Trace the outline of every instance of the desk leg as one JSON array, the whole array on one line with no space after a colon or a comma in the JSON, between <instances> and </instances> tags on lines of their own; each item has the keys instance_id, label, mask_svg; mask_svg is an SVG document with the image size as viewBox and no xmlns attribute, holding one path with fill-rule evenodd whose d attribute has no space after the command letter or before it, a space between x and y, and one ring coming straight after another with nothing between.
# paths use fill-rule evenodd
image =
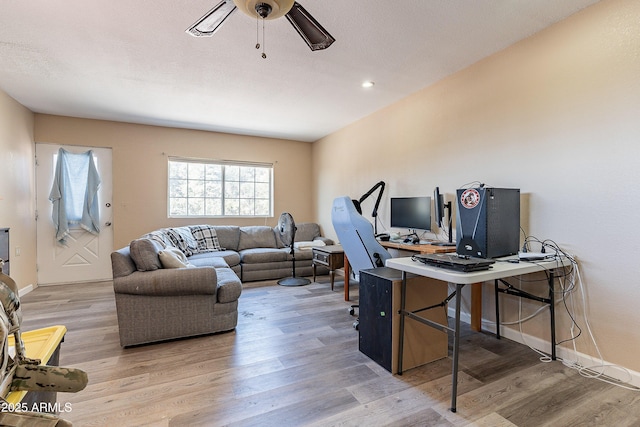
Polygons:
<instances>
[{"instance_id":1,"label":"desk leg","mask_svg":"<svg viewBox=\"0 0 640 427\"><path fill-rule=\"evenodd\" d=\"M482 283L476 283L471 285L471 329L478 332L482 331Z\"/></svg>"},{"instance_id":2,"label":"desk leg","mask_svg":"<svg viewBox=\"0 0 640 427\"><path fill-rule=\"evenodd\" d=\"M399 336L398 357L398 365L397 374L402 376L403 362L403 353L404 337L405 317L406 297L407 275L406 271L402 271L401 295L400 314Z\"/></svg>"},{"instance_id":3,"label":"desk leg","mask_svg":"<svg viewBox=\"0 0 640 427\"><path fill-rule=\"evenodd\" d=\"M552 360L556 360L556 346L555 323L555 304L554 285L555 279L553 271L549 271L549 297L551 332L551 356Z\"/></svg>"},{"instance_id":4,"label":"desk leg","mask_svg":"<svg viewBox=\"0 0 640 427\"><path fill-rule=\"evenodd\" d=\"M499 282L496 278L496 280L494 280L495 298L495 307L496 329L496 338L499 339L501 338L500 331L500 319L499 298Z\"/></svg>"},{"instance_id":5,"label":"desk leg","mask_svg":"<svg viewBox=\"0 0 640 427\"><path fill-rule=\"evenodd\" d=\"M348 259L345 252L344 259L344 299L345 301L349 301L349 291L350 271L350 267Z\"/></svg>"},{"instance_id":6,"label":"desk leg","mask_svg":"<svg viewBox=\"0 0 640 427\"><path fill-rule=\"evenodd\" d=\"M456 284L456 301L454 325L455 330L454 331L453 356L452 379L451 411L456 412L457 389L458 375L458 359L460 336L460 318L462 289L464 285Z\"/></svg>"}]
</instances>

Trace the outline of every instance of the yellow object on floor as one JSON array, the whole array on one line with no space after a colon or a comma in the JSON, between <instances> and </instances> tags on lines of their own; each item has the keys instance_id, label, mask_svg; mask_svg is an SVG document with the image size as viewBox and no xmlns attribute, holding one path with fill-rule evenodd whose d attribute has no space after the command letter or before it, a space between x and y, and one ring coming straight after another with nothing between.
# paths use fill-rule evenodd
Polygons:
<instances>
[{"instance_id":1,"label":"yellow object on floor","mask_svg":"<svg viewBox=\"0 0 640 427\"><path fill-rule=\"evenodd\" d=\"M26 357L33 359L39 359L42 365L47 365L51 358L59 347L66 333L67 327L60 325L59 325L23 332L21 336L25 346ZM5 400L10 404L20 403L28 391L15 391L7 394ZM9 335L8 340L10 348L10 353L13 357L15 353L13 350L15 345L14 340L14 335Z\"/></svg>"}]
</instances>

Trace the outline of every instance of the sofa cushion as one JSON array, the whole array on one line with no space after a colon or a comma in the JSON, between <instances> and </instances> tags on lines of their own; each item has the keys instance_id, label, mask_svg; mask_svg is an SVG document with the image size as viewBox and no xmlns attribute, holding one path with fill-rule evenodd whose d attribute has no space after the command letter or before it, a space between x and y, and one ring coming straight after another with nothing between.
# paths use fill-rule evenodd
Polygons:
<instances>
[{"instance_id":1,"label":"sofa cushion","mask_svg":"<svg viewBox=\"0 0 640 427\"><path fill-rule=\"evenodd\" d=\"M227 250L223 250L223 251L194 254L188 258L191 263L197 266L212 266L216 268L223 266L233 267L239 265L241 260L239 252ZM224 262L224 265L219 264Z\"/></svg>"},{"instance_id":2,"label":"sofa cushion","mask_svg":"<svg viewBox=\"0 0 640 427\"><path fill-rule=\"evenodd\" d=\"M112 271L114 279L121 277L127 276L138 270L133 260L130 255L130 246L125 247L111 253Z\"/></svg>"},{"instance_id":3,"label":"sofa cushion","mask_svg":"<svg viewBox=\"0 0 640 427\"><path fill-rule=\"evenodd\" d=\"M188 262L186 257L182 251L176 248L168 247L158 252L158 256L161 262L163 268L175 268L194 267Z\"/></svg>"},{"instance_id":4,"label":"sofa cushion","mask_svg":"<svg viewBox=\"0 0 640 427\"><path fill-rule=\"evenodd\" d=\"M313 259L313 250L303 249L301 250L295 250L295 255L296 261L311 260Z\"/></svg>"},{"instance_id":5,"label":"sofa cushion","mask_svg":"<svg viewBox=\"0 0 640 427\"><path fill-rule=\"evenodd\" d=\"M217 279L217 301L221 303L226 303L238 300L242 291L242 285L240 280L236 274L229 267L216 269Z\"/></svg>"},{"instance_id":6,"label":"sofa cushion","mask_svg":"<svg viewBox=\"0 0 640 427\"><path fill-rule=\"evenodd\" d=\"M141 238L132 241L129 246L130 248L130 255L134 262L138 271L152 271L163 267L158 256L159 247L151 239Z\"/></svg>"},{"instance_id":7,"label":"sofa cushion","mask_svg":"<svg viewBox=\"0 0 640 427\"><path fill-rule=\"evenodd\" d=\"M218 239L220 246L229 250L237 251L240 237L240 226L214 226Z\"/></svg>"},{"instance_id":8,"label":"sofa cushion","mask_svg":"<svg viewBox=\"0 0 640 427\"><path fill-rule=\"evenodd\" d=\"M197 226L191 226L189 227L194 238L196 242L198 251L198 253L219 251L222 250L218 239L216 230L213 226L207 225L199 225Z\"/></svg>"},{"instance_id":9,"label":"sofa cushion","mask_svg":"<svg viewBox=\"0 0 640 427\"><path fill-rule=\"evenodd\" d=\"M247 226L245 227L240 227L240 238L238 247L238 251L241 251L245 249L258 248L276 248L277 246L274 232L272 228L267 226Z\"/></svg>"},{"instance_id":10,"label":"sofa cushion","mask_svg":"<svg viewBox=\"0 0 640 427\"><path fill-rule=\"evenodd\" d=\"M193 236L189 227L176 227L174 228L167 228L163 230L166 235L173 245L174 246L182 251L185 255L189 256L193 254L198 252L198 248L197 243Z\"/></svg>"},{"instance_id":11,"label":"sofa cushion","mask_svg":"<svg viewBox=\"0 0 640 427\"><path fill-rule=\"evenodd\" d=\"M309 241L313 241L315 239L320 237L320 226L316 223L300 223L296 225L295 242ZM285 246L280 237L277 226L273 228L276 237L277 247L281 248L285 247ZM325 240L325 244L328 244Z\"/></svg>"},{"instance_id":12,"label":"sofa cushion","mask_svg":"<svg viewBox=\"0 0 640 427\"><path fill-rule=\"evenodd\" d=\"M253 249L246 249L241 251L240 254L241 260L243 264L264 263L285 261L290 260L289 249L285 248L255 248Z\"/></svg>"},{"instance_id":13,"label":"sofa cushion","mask_svg":"<svg viewBox=\"0 0 640 427\"><path fill-rule=\"evenodd\" d=\"M295 225L297 226L295 238L295 242L309 241L313 241L315 238L320 237L320 226L316 223L303 223Z\"/></svg>"},{"instance_id":14,"label":"sofa cushion","mask_svg":"<svg viewBox=\"0 0 640 427\"><path fill-rule=\"evenodd\" d=\"M217 268L230 267L221 254L225 252L219 252L197 253L187 259L192 264L199 267L206 266Z\"/></svg>"}]
</instances>

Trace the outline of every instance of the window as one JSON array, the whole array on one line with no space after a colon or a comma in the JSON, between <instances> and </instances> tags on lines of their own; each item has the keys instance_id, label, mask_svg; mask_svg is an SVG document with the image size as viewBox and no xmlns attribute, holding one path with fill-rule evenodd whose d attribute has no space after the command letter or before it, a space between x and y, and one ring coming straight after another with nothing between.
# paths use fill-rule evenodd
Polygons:
<instances>
[{"instance_id":1,"label":"window","mask_svg":"<svg viewBox=\"0 0 640 427\"><path fill-rule=\"evenodd\" d=\"M272 216L273 172L273 164L243 163L239 162L196 160L176 158L169 158L168 199L168 217L223 217L227 216L242 217L259 217Z\"/></svg>"}]
</instances>

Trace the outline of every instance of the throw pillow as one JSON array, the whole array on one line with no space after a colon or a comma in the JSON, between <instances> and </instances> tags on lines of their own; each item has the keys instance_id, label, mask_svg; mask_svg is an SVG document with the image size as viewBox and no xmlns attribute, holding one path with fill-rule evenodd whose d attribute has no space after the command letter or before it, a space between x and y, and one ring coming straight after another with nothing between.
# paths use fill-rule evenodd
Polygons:
<instances>
[{"instance_id":1,"label":"throw pillow","mask_svg":"<svg viewBox=\"0 0 640 427\"><path fill-rule=\"evenodd\" d=\"M223 250L220 245L215 228L213 226L205 225L200 225L198 226L191 226L189 227L194 238L196 240L198 252L210 252L219 251Z\"/></svg>"},{"instance_id":2,"label":"throw pillow","mask_svg":"<svg viewBox=\"0 0 640 427\"><path fill-rule=\"evenodd\" d=\"M134 262L138 271L152 271L163 267L158 257L158 248L152 239L141 238L130 242L130 255Z\"/></svg>"},{"instance_id":3,"label":"throw pillow","mask_svg":"<svg viewBox=\"0 0 640 427\"><path fill-rule=\"evenodd\" d=\"M327 245L321 240L316 240L314 241L298 241L294 242L294 248L302 250L308 250L313 248L314 247L321 247Z\"/></svg>"},{"instance_id":4,"label":"throw pillow","mask_svg":"<svg viewBox=\"0 0 640 427\"><path fill-rule=\"evenodd\" d=\"M175 248L167 248L158 252L158 256L162 264L163 268L167 269L174 268L182 268L190 266L183 252Z\"/></svg>"},{"instance_id":5,"label":"throw pillow","mask_svg":"<svg viewBox=\"0 0 640 427\"><path fill-rule=\"evenodd\" d=\"M186 256L190 256L198 252L197 244L189 228L190 227L177 227L173 228L168 228L164 230L167 237L175 247L181 250Z\"/></svg>"}]
</instances>

